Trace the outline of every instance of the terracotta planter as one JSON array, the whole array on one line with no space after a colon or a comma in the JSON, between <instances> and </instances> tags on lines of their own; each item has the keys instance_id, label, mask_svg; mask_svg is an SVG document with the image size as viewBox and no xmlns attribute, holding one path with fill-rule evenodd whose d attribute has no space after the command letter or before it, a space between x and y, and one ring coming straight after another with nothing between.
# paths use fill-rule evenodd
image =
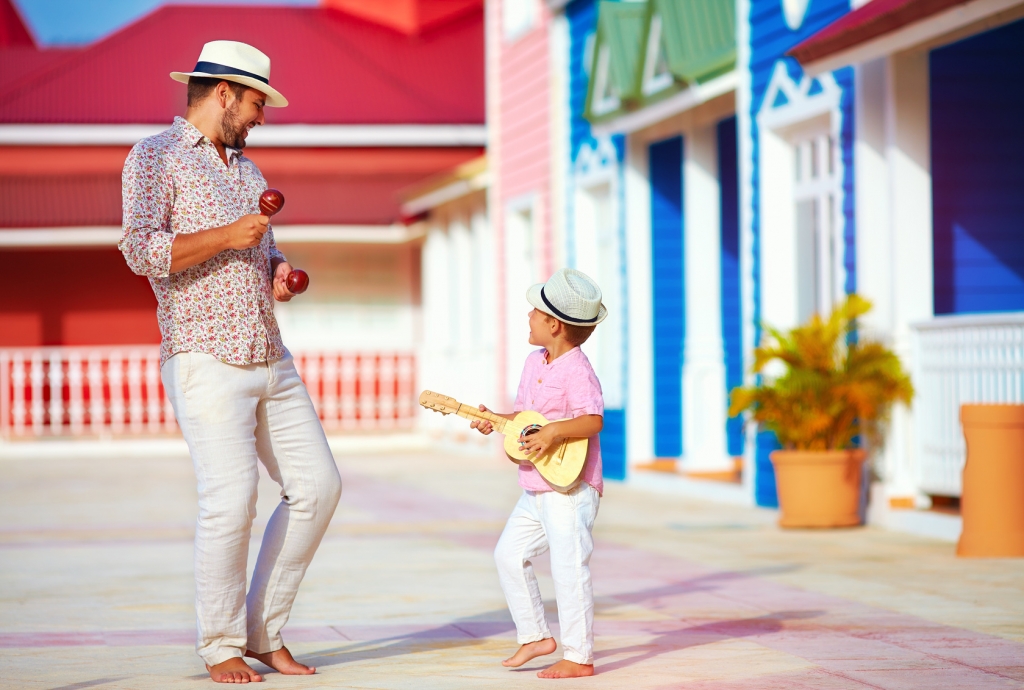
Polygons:
<instances>
[{"instance_id":1,"label":"terracotta planter","mask_svg":"<svg viewBox=\"0 0 1024 690\"><path fill-rule=\"evenodd\" d=\"M779 450L771 453L770 458L774 466L780 509L779 525L783 527L821 528L861 525L859 512L862 483L862 467L867 454L862 450L840 451L803 451Z\"/></svg>"},{"instance_id":2,"label":"terracotta planter","mask_svg":"<svg viewBox=\"0 0 1024 690\"><path fill-rule=\"evenodd\" d=\"M961 506L963 527L957 550L957 556L998 557L1024 557L1024 405L962 405L961 418L967 449L967 457L963 475Z\"/></svg>"}]
</instances>

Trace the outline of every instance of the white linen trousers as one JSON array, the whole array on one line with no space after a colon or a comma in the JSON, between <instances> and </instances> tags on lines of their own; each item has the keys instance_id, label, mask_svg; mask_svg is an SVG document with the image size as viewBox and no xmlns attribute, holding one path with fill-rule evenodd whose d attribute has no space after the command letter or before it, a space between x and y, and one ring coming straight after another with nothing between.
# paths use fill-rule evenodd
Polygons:
<instances>
[{"instance_id":1,"label":"white linen trousers","mask_svg":"<svg viewBox=\"0 0 1024 690\"><path fill-rule=\"evenodd\" d=\"M287 622L297 589L334 512L341 494L341 480L317 414L288 352L282 359L247 365L226 364L208 354L181 352L168 359L161 368L161 377L192 458L198 484L199 506L195 540L195 566L198 654L211 666L242 655L247 649L261 654L282 648L281 630ZM246 597L246 569L252 522L255 516L259 460L282 489L282 499L267 525L249 591Z\"/></svg>"},{"instance_id":2,"label":"white linen trousers","mask_svg":"<svg viewBox=\"0 0 1024 690\"><path fill-rule=\"evenodd\" d=\"M594 548L592 530L599 508L600 496L596 489L582 482L567 493L524 491L511 514L495 549L500 583L516 626L518 644L525 644L551 637L532 560L550 549L550 564L555 593L564 659L581 664L593 664L593 623L594 603L589 563Z\"/></svg>"}]
</instances>

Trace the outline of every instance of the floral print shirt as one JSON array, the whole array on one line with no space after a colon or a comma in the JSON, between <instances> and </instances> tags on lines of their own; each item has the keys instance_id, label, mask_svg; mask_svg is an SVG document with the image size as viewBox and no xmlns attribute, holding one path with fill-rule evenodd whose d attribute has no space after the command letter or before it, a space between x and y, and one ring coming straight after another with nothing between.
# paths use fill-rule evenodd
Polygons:
<instances>
[{"instance_id":1,"label":"floral print shirt","mask_svg":"<svg viewBox=\"0 0 1024 690\"><path fill-rule=\"evenodd\" d=\"M162 338L161 364L178 351L207 353L226 363L242 365L282 358L285 350L273 311L272 260L285 260L276 246L271 228L257 247L240 250L226 250L199 264L170 275L172 242L178 233L192 233L230 224L245 214L259 213L258 200L267 185L256 165L235 149L227 149L229 164L225 165L213 143L185 119L176 116L172 128L136 143L126 161L122 176L123 232L119 247L133 273L148 276L158 302L157 315Z\"/></svg>"}]
</instances>

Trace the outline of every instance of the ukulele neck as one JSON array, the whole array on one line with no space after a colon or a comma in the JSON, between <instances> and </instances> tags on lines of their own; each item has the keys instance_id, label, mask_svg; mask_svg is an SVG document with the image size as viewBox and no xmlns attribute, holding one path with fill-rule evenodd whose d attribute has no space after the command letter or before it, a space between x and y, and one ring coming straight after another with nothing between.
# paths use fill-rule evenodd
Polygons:
<instances>
[{"instance_id":1,"label":"ukulele neck","mask_svg":"<svg viewBox=\"0 0 1024 690\"><path fill-rule=\"evenodd\" d=\"M490 421L494 427L495 431L508 435L518 436L521 430L513 430L512 425L506 418L479 409L465 404L460 403L459 408L455 411L457 415L472 421Z\"/></svg>"}]
</instances>

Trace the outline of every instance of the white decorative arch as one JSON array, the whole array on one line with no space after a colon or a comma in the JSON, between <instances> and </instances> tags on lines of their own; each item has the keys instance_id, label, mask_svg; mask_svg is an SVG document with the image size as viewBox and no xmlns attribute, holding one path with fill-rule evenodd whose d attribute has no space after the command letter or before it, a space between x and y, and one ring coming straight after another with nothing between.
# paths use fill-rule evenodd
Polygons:
<instances>
[{"instance_id":1,"label":"white decorative arch","mask_svg":"<svg viewBox=\"0 0 1024 690\"><path fill-rule=\"evenodd\" d=\"M810 0L781 0L784 17L787 25L791 30L796 31L801 27L805 18Z\"/></svg>"},{"instance_id":2,"label":"white decorative arch","mask_svg":"<svg viewBox=\"0 0 1024 690\"><path fill-rule=\"evenodd\" d=\"M784 61L780 60L776 63L758 114L759 126L771 129L780 129L820 115L831 113L838 110L842 92L831 72L813 78L803 74L798 82L791 77Z\"/></svg>"}]
</instances>

